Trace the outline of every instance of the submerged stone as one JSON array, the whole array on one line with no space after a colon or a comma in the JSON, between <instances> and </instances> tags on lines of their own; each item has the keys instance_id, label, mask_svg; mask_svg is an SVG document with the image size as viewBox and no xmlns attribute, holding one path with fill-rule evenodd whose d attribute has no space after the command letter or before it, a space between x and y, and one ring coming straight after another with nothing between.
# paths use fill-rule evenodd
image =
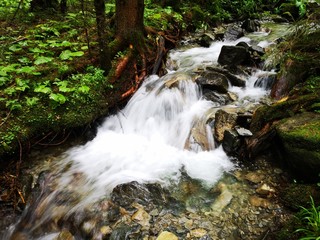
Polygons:
<instances>
[{"instance_id":1,"label":"submerged stone","mask_svg":"<svg viewBox=\"0 0 320 240\"><path fill-rule=\"evenodd\" d=\"M271 204L269 200L255 196L255 195L249 197L249 201L252 206L266 208L270 207Z\"/></svg>"},{"instance_id":2,"label":"submerged stone","mask_svg":"<svg viewBox=\"0 0 320 240\"><path fill-rule=\"evenodd\" d=\"M155 239L158 240L178 240L178 237L174 234L170 232L166 231L161 232L160 235Z\"/></svg>"}]
</instances>

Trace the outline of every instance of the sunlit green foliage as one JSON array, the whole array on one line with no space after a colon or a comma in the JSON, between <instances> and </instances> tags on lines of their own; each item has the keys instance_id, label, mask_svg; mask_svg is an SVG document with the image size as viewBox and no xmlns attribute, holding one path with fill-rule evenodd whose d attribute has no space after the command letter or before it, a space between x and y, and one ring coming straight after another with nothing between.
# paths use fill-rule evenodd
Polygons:
<instances>
[{"instance_id":1,"label":"sunlit green foliage","mask_svg":"<svg viewBox=\"0 0 320 240\"><path fill-rule=\"evenodd\" d=\"M298 216L298 217L303 225L298 229L295 231L302 233L303 237L300 238L300 240L320 240L320 206L316 206L312 197L310 197L311 200L309 208L301 207L301 210Z\"/></svg>"},{"instance_id":2,"label":"sunlit green foliage","mask_svg":"<svg viewBox=\"0 0 320 240\"><path fill-rule=\"evenodd\" d=\"M22 1L18 0L1 0L0 3L0 19L10 19L10 17L12 18L15 12L18 11L26 11L29 9L31 0L26 0ZM19 10L18 9L19 7Z\"/></svg>"}]
</instances>

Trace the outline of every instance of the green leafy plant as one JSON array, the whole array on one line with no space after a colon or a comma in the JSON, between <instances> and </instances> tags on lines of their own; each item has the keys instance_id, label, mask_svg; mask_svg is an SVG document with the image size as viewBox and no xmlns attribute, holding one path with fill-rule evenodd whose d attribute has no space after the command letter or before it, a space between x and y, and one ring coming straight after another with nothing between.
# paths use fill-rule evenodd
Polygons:
<instances>
[{"instance_id":1,"label":"green leafy plant","mask_svg":"<svg viewBox=\"0 0 320 240\"><path fill-rule=\"evenodd\" d=\"M303 226L300 228L295 231L303 234L303 237L300 238L300 240L320 240L320 206L316 206L312 197L310 196L311 201L311 205L310 208L301 207L301 210L299 215L299 219L301 219Z\"/></svg>"},{"instance_id":2,"label":"green leafy plant","mask_svg":"<svg viewBox=\"0 0 320 240\"><path fill-rule=\"evenodd\" d=\"M304 16L306 14L307 8L307 2L309 1L305 0L294 0L296 7L298 7L299 11L299 13L300 17Z\"/></svg>"},{"instance_id":3,"label":"green leafy plant","mask_svg":"<svg viewBox=\"0 0 320 240\"><path fill-rule=\"evenodd\" d=\"M70 60L74 57L79 57L84 55L84 52L82 51L71 52L70 50L66 50L62 52L61 53L59 57L62 60Z\"/></svg>"}]
</instances>

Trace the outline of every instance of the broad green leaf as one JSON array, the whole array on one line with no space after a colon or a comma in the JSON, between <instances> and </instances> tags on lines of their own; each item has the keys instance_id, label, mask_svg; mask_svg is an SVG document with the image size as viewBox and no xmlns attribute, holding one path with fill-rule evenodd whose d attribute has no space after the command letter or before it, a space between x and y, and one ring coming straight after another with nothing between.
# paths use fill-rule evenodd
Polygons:
<instances>
[{"instance_id":1,"label":"broad green leaf","mask_svg":"<svg viewBox=\"0 0 320 240\"><path fill-rule=\"evenodd\" d=\"M59 57L61 60L68 60L71 56L71 51L69 50L64 50L66 51L62 51Z\"/></svg>"},{"instance_id":2,"label":"broad green leaf","mask_svg":"<svg viewBox=\"0 0 320 240\"><path fill-rule=\"evenodd\" d=\"M19 78L17 78L15 79L17 86L14 88L18 91L23 91L21 92L25 91L25 90L30 88L28 84L29 82L29 80L23 80Z\"/></svg>"},{"instance_id":3,"label":"broad green leaf","mask_svg":"<svg viewBox=\"0 0 320 240\"><path fill-rule=\"evenodd\" d=\"M28 106L32 106L36 105L39 100L40 99L36 97L28 98L30 97L26 97L26 103Z\"/></svg>"},{"instance_id":4,"label":"broad green leaf","mask_svg":"<svg viewBox=\"0 0 320 240\"><path fill-rule=\"evenodd\" d=\"M154 14L153 17L155 19L161 19L162 17L160 13L156 13L158 14Z\"/></svg>"},{"instance_id":5,"label":"broad green leaf","mask_svg":"<svg viewBox=\"0 0 320 240\"><path fill-rule=\"evenodd\" d=\"M48 47L48 44L47 43L39 42L38 45L39 47L44 48Z\"/></svg>"},{"instance_id":6,"label":"broad green leaf","mask_svg":"<svg viewBox=\"0 0 320 240\"><path fill-rule=\"evenodd\" d=\"M19 62L24 63L30 63L31 62L29 58L25 57L22 57L18 59Z\"/></svg>"},{"instance_id":7,"label":"broad green leaf","mask_svg":"<svg viewBox=\"0 0 320 240\"><path fill-rule=\"evenodd\" d=\"M54 59L52 57L38 56L34 62L35 65L38 65L50 62Z\"/></svg>"},{"instance_id":8,"label":"broad green leaf","mask_svg":"<svg viewBox=\"0 0 320 240\"><path fill-rule=\"evenodd\" d=\"M33 53L45 53L45 50L41 49L36 47L37 48L29 48L29 51Z\"/></svg>"},{"instance_id":9,"label":"broad green leaf","mask_svg":"<svg viewBox=\"0 0 320 240\"><path fill-rule=\"evenodd\" d=\"M68 41L64 41L59 45L62 47L68 47L72 45L72 43Z\"/></svg>"},{"instance_id":10,"label":"broad green leaf","mask_svg":"<svg viewBox=\"0 0 320 240\"><path fill-rule=\"evenodd\" d=\"M34 75L39 75L37 71L36 73L36 68L33 66L25 66L23 67L22 67L16 70L17 73L24 73Z\"/></svg>"},{"instance_id":11,"label":"broad green leaf","mask_svg":"<svg viewBox=\"0 0 320 240\"><path fill-rule=\"evenodd\" d=\"M88 93L90 91L90 87L86 86L82 86L78 88L78 91L84 93Z\"/></svg>"},{"instance_id":12,"label":"broad green leaf","mask_svg":"<svg viewBox=\"0 0 320 240\"><path fill-rule=\"evenodd\" d=\"M51 88L45 85L37 85L39 86L35 87L34 92L37 92L47 94L51 93Z\"/></svg>"},{"instance_id":13,"label":"broad green leaf","mask_svg":"<svg viewBox=\"0 0 320 240\"><path fill-rule=\"evenodd\" d=\"M84 54L84 52L82 51L72 52L69 50L64 50L66 51L62 51L59 57L60 57L61 60L65 60L72 59L72 57L76 57L83 56Z\"/></svg>"},{"instance_id":14,"label":"broad green leaf","mask_svg":"<svg viewBox=\"0 0 320 240\"><path fill-rule=\"evenodd\" d=\"M65 96L59 93L55 94L56 93L51 93L49 97L51 99L60 104L64 104L66 101L67 100Z\"/></svg>"},{"instance_id":15,"label":"broad green leaf","mask_svg":"<svg viewBox=\"0 0 320 240\"><path fill-rule=\"evenodd\" d=\"M76 51L78 52L73 52L72 51L71 56L74 56L77 57L75 56L79 57L84 55L84 52L82 51Z\"/></svg>"},{"instance_id":16,"label":"broad green leaf","mask_svg":"<svg viewBox=\"0 0 320 240\"><path fill-rule=\"evenodd\" d=\"M0 66L0 76L7 76L8 71L9 72L13 72L16 71L16 67L20 66L20 64L9 64L11 65L4 66Z\"/></svg>"},{"instance_id":17,"label":"broad green leaf","mask_svg":"<svg viewBox=\"0 0 320 240\"><path fill-rule=\"evenodd\" d=\"M0 66L0 76L3 77L7 76L8 75L7 72L8 71L6 71L2 68Z\"/></svg>"},{"instance_id":18,"label":"broad green leaf","mask_svg":"<svg viewBox=\"0 0 320 240\"><path fill-rule=\"evenodd\" d=\"M2 86L6 84L9 79L3 76L0 76L0 86Z\"/></svg>"},{"instance_id":19,"label":"broad green leaf","mask_svg":"<svg viewBox=\"0 0 320 240\"><path fill-rule=\"evenodd\" d=\"M19 104L18 99L13 99L15 100L10 100L6 102L6 107L7 107L11 110L18 110L22 109L22 107L20 103Z\"/></svg>"},{"instance_id":20,"label":"broad green leaf","mask_svg":"<svg viewBox=\"0 0 320 240\"><path fill-rule=\"evenodd\" d=\"M15 44L15 45L10 46L9 49L10 51L15 52L20 51L22 48L18 45Z\"/></svg>"},{"instance_id":21,"label":"broad green leaf","mask_svg":"<svg viewBox=\"0 0 320 240\"><path fill-rule=\"evenodd\" d=\"M70 88L66 85L68 85L68 81L62 81L58 82L53 83L58 86L59 86L59 91L62 92L70 92L74 91L74 88Z\"/></svg>"},{"instance_id":22,"label":"broad green leaf","mask_svg":"<svg viewBox=\"0 0 320 240\"><path fill-rule=\"evenodd\" d=\"M16 87L9 87L5 89L4 88L4 93L11 96L15 94L17 91L15 88Z\"/></svg>"}]
</instances>

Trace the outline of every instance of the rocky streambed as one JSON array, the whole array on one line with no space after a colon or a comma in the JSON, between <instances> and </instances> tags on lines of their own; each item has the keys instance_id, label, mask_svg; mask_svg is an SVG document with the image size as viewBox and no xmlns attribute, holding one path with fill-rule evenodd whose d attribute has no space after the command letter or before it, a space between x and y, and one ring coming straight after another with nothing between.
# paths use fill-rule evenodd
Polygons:
<instances>
[{"instance_id":1,"label":"rocky streambed","mask_svg":"<svg viewBox=\"0 0 320 240\"><path fill-rule=\"evenodd\" d=\"M53 162L59 161L59 157L50 153L44 157L42 152L41 156L33 155L34 159L47 159L47 167L26 170L24 174L30 174L30 177L40 175L37 181L35 191L29 198L31 207L36 203L37 208L32 216L24 216L15 229L15 233L10 239L29 239L28 231L32 229L34 239L162 239L274 239L274 233L293 215L283 205L279 199L279 192L289 181L288 175L279 168L271 165L268 156L260 157L254 165L249 163L238 167L229 173L225 174L214 187L205 187L200 181L194 180L184 174L178 184L168 187L164 187L159 184L144 184L133 182L119 185L114 189L109 197L102 198L95 204L65 218L66 212L76 199L76 188L81 187L81 178L74 177L74 185L60 193L53 206L47 206L49 199L42 197L54 188L54 184L46 185L52 176L49 170ZM50 220L45 225L41 225L41 216L44 212ZM52 232L44 238L40 238L45 232ZM42 203L36 202L41 199ZM42 189L43 185L47 189ZM33 222L32 226L28 222Z\"/></svg>"}]
</instances>

